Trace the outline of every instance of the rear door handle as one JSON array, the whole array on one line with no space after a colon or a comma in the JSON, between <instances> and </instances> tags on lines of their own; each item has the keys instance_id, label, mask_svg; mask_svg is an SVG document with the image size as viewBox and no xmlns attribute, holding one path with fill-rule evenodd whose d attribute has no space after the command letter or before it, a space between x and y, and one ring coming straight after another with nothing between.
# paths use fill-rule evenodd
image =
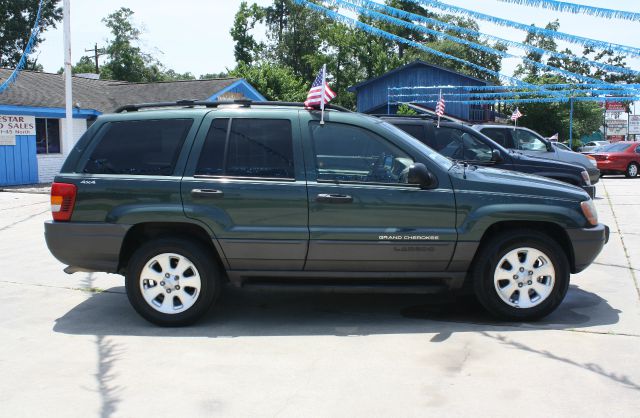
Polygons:
<instances>
[{"instance_id":1,"label":"rear door handle","mask_svg":"<svg viewBox=\"0 0 640 418\"><path fill-rule=\"evenodd\" d=\"M351 195L337 194L318 194L316 198L316 202L327 203L352 203L353 199Z\"/></svg>"},{"instance_id":2,"label":"rear door handle","mask_svg":"<svg viewBox=\"0 0 640 418\"><path fill-rule=\"evenodd\" d=\"M191 194L193 196L199 197L214 198L221 198L224 196L224 192L220 190L212 189L192 189Z\"/></svg>"}]
</instances>

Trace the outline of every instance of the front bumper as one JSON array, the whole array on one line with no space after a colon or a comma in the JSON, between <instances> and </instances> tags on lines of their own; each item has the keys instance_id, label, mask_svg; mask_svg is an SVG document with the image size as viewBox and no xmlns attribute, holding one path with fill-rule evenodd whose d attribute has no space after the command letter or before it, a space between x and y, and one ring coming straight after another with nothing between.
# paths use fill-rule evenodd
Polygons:
<instances>
[{"instance_id":1,"label":"front bumper","mask_svg":"<svg viewBox=\"0 0 640 418\"><path fill-rule=\"evenodd\" d=\"M573 248L574 261L571 273L579 273L589 266L593 262L609 239L609 227L603 224L598 224L596 227L586 228L567 229L568 234Z\"/></svg>"},{"instance_id":2,"label":"front bumper","mask_svg":"<svg viewBox=\"0 0 640 418\"><path fill-rule=\"evenodd\" d=\"M601 175L600 171L597 167L593 166L591 167L586 168L586 170L590 178L591 184L594 185L599 182L600 176Z\"/></svg>"},{"instance_id":3,"label":"front bumper","mask_svg":"<svg viewBox=\"0 0 640 418\"><path fill-rule=\"evenodd\" d=\"M84 269L90 271L117 273L122 244L130 225L95 223L61 222L45 221L45 237L47 245L52 254L61 262L70 266Z\"/></svg>"},{"instance_id":4,"label":"front bumper","mask_svg":"<svg viewBox=\"0 0 640 418\"><path fill-rule=\"evenodd\" d=\"M587 192L592 199L595 198L596 194L596 186L594 185L584 185L580 187Z\"/></svg>"}]
</instances>

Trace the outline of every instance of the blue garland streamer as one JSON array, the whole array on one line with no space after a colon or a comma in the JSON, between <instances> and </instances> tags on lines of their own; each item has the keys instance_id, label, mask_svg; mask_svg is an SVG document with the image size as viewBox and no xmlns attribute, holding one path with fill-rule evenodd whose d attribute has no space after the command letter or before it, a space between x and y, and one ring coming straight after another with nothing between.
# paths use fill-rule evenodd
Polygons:
<instances>
[{"instance_id":1,"label":"blue garland streamer","mask_svg":"<svg viewBox=\"0 0 640 418\"><path fill-rule=\"evenodd\" d=\"M510 27L527 32L530 32L560 40L562 40L587 47L605 50L611 50L618 53L636 57L640 57L640 48L624 45L606 42L542 28L492 16L460 7L449 5L437 0L405 0L413 3L430 6L447 12L460 14L499 25Z\"/></svg>"},{"instance_id":2,"label":"blue garland streamer","mask_svg":"<svg viewBox=\"0 0 640 418\"><path fill-rule=\"evenodd\" d=\"M40 27L41 13L44 0L40 0L38 8L34 25L31 32L31 36L26 46L22 56L20 60L9 77L0 85L0 94L10 87L10 85L15 82L20 72L24 67L31 52L34 46L41 29Z\"/></svg>"},{"instance_id":3,"label":"blue garland streamer","mask_svg":"<svg viewBox=\"0 0 640 418\"><path fill-rule=\"evenodd\" d=\"M463 97L488 99L492 98L497 99L515 97L540 96L542 92L536 91L526 91L524 92L505 92L483 93L447 93L443 92L441 96L450 97L456 97L461 98ZM564 91L558 92L569 97L583 97L578 95L585 95L584 97L590 97L598 95L609 94L613 95L628 94L632 96L640 94L640 91L630 92L622 92L618 90L598 90L596 91ZM437 93L416 93L412 94L408 93L390 93L387 97L392 98L431 97L439 97L439 92Z\"/></svg>"},{"instance_id":4,"label":"blue garland streamer","mask_svg":"<svg viewBox=\"0 0 640 418\"><path fill-rule=\"evenodd\" d=\"M379 21L383 21L398 26L435 36L439 38L447 39L460 44L466 45L474 49L503 58L514 58L522 60L523 62L539 69L551 72L586 82L608 84L597 79L572 72L535 61L525 57L515 55L502 51L461 38L427 28L419 25L382 14L342 0L325 0L325 2L333 4Z\"/></svg>"},{"instance_id":5,"label":"blue garland streamer","mask_svg":"<svg viewBox=\"0 0 640 418\"><path fill-rule=\"evenodd\" d=\"M566 59L577 62L607 71L623 74L640 75L640 72L632 69L594 61L586 58L560 52L548 50L530 45L508 40L494 35L479 32L472 29L457 26L439 20L408 12L382 4L377 3L369 0L350 0L352 3L399 18L420 22L471 36L482 37L498 42L507 46L516 48L530 52L551 56L561 59Z\"/></svg>"},{"instance_id":6,"label":"blue garland streamer","mask_svg":"<svg viewBox=\"0 0 640 418\"><path fill-rule=\"evenodd\" d=\"M553 0L498 0L503 2L520 4L523 5L546 8L563 12L567 12L575 14L579 13L612 19L613 18L635 21L640 21L640 13L604 8L596 7L573 3Z\"/></svg>"},{"instance_id":7,"label":"blue garland streamer","mask_svg":"<svg viewBox=\"0 0 640 418\"><path fill-rule=\"evenodd\" d=\"M521 87L502 85L463 86L442 85L438 86L431 86L389 87L389 90L397 90L420 89L428 90L449 89L458 89L468 91L477 91L506 90L510 90ZM601 88L603 84L583 83L561 83L559 84L540 84L538 86L546 90L565 89L578 89ZM640 90L640 84L610 84L605 87L617 91L627 90L631 91Z\"/></svg>"},{"instance_id":8,"label":"blue garland streamer","mask_svg":"<svg viewBox=\"0 0 640 418\"><path fill-rule=\"evenodd\" d=\"M522 87L541 90L537 85L524 82L516 78L505 75L479 65L428 47L417 42L406 39L379 29L364 23L342 15L334 11L310 2L307 0L291 0L296 4L304 6L310 9L321 13L334 20L359 29L377 36L385 38L395 42L403 43L437 56L455 61L467 66L471 67L500 79Z\"/></svg>"},{"instance_id":9,"label":"blue garland streamer","mask_svg":"<svg viewBox=\"0 0 640 418\"><path fill-rule=\"evenodd\" d=\"M592 102L621 101L628 102L640 100L640 95L636 96L620 97L564 97L542 98L518 99L494 100L447 100L446 103L453 103L477 105L492 105L498 102L504 104L538 103L566 103L570 101L579 102ZM437 100L419 101L411 101L410 103L434 104L438 102ZM408 103L398 101L390 104L395 104Z\"/></svg>"}]
</instances>

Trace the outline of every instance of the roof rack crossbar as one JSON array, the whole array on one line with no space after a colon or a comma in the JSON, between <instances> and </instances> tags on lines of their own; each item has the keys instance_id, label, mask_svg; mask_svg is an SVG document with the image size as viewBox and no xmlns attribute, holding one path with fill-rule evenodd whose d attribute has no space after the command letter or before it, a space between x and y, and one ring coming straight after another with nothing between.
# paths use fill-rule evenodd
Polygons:
<instances>
[{"instance_id":1,"label":"roof rack crossbar","mask_svg":"<svg viewBox=\"0 0 640 418\"><path fill-rule=\"evenodd\" d=\"M260 106L278 106L301 107L306 108L305 103L297 102L267 101L253 101L249 99L235 99L237 100L214 101L190 100L180 100L173 102L166 102L131 104L118 107L113 113L134 112L142 109L175 107L191 107L200 106L210 108L216 108L222 105L239 105L243 107ZM353 111L337 105L326 104L325 109L335 110L342 112L351 112Z\"/></svg>"}]
</instances>

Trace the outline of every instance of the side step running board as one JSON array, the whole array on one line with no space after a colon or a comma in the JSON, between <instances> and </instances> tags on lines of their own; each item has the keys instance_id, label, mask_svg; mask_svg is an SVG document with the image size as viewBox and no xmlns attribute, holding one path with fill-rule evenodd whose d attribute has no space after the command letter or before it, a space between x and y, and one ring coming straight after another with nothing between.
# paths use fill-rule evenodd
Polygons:
<instances>
[{"instance_id":1,"label":"side step running board","mask_svg":"<svg viewBox=\"0 0 640 418\"><path fill-rule=\"evenodd\" d=\"M246 282L242 284L242 289L255 290L299 291L309 291L323 293L361 293L398 294L428 294L443 293L448 291L448 286L441 284L434 284L430 285L426 284L400 284L396 285L392 284L341 284L303 283L299 284L293 283L282 283Z\"/></svg>"}]
</instances>

